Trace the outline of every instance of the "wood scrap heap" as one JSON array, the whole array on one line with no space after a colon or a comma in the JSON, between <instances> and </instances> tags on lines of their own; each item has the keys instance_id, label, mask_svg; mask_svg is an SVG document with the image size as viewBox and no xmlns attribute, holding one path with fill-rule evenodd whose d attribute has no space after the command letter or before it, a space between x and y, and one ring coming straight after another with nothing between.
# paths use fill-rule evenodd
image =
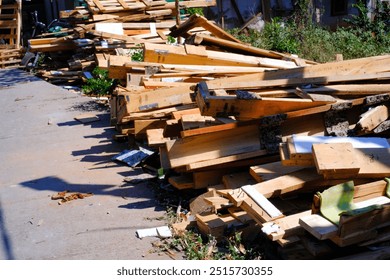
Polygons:
<instances>
[{"instance_id":1,"label":"wood scrap heap","mask_svg":"<svg viewBox=\"0 0 390 280\"><path fill-rule=\"evenodd\" d=\"M390 176L389 131L390 55L372 57L318 64L298 57L255 48L244 44L201 16L194 15L181 24L172 26L169 36L185 39L184 44L158 44L147 42L143 44L143 62L137 62L123 56L111 55L100 59L99 65L106 66L111 77L122 81L111 98L111 120L121 135L127 136L154 149L160 156L160 168L166 172L170 184L179 190L192 189L203 189L205 193L194 199L190 206L191 219L173 226L178 234L195 223L201 233L221 239L232 229L242 230L248 238L259 233L265 235L278 247L283 258L368 258L367 246L390 240L389 189L386 177ZM369 258L389 257L389 247L385 251L371 252ZM328 212L333 213L333 221L329 217Z\"/></svg>"},{"instance_id":2,"label":"wood scrap heap","mask_svg":"<svg viewBox=\"0 0 390 280\"><path fill-rule=\"evenodd\" d=\"M368 258L367 246L390 240L389 191L387 179L390 175L389 131L390 67L390 55L386 55L320 64L292 55L261 49L244 44L209 20L196 14L180 19L176 5L167 1L95 1L86 1L87 6L64 12L62 16L75 24L74 28L64 37L30 40L31 51L40 52L76 51L87 52L88 56L74 56L71 61L81 73L92 63L108 71L109 77L118 81L118 85L110 98L111 122L118 131L117 137L127 138L140 145L147 144L159 157L158 166L143 166L165 175L170 184L178 190L199 189L205 191L190 204L189 220L172 226L178 234L195 223L201 233L221 239L233 230L241 230L248 239L259 234L264 235L279 248L281 258ZM180 1L181 7L201 7L215 5L215 1ZM389 257L389 246L383 250L371 252L369 258ZM93 54L94 59L86 58Z\"/></svg>"},{"instance_id":3,"label":"wood scrap heap","mask_svg":"<svg viewBox=\"0 0 390 280\"><path fill-rule=\"evenodd\" d=\"M60 20L63 26L60 30L55 30L51 32L40 34L38 38L28 40L28 51L35 54L39 54L43 58L34 62L34 69L39 71L38 75L53 83L77 83L86 78L85 72L91 72L96 66L96 55L98 54L104 57L110 54L123 54L124 50L128 53L133 53L140 50L142 44L146 42L157 44L166 44L168 31L176 23L175 16L185 19L187 15L179 13L174 1L114 0L95 0L91 1L85 1L85 5L77 7L73 10L60 11ZM190 8L201 8L216 5L216 0L190 1L192 0L180 1L180 8L184 11Z\"/></svg>"}]
</instances>

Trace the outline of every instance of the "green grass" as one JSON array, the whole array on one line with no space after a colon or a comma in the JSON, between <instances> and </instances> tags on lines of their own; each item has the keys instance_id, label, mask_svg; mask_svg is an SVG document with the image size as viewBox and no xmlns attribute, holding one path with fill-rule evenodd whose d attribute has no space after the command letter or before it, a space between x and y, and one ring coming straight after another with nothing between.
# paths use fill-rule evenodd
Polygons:
<instances>
[{"instance_id":1,"label":"green grass","mask_svg":"<svg viewBox=\"0 0 390 280\"><path fill-rule=\"evenodd\" d=\"M264 30L261 32L251 30L247 34L239 33L237 28L229 31L239 39L256 47L275 51L285 53L295 54L302 58L322 63L335 60L336 54L342 54L344 59L352 59L386 54L390 54L390 23L388 16L390 9L389 5L385 6L380 10L374 11L376 14L375 20L372 22L366 18L366 11L360 3L356 5L361 14L353 17L347 22L351 25L348 27L341 27L334 31L328 29L315 24L302 17L302 13L298 13L287 19L274 18L271 22L265 24Z\"/></svg>"}]
</instances>

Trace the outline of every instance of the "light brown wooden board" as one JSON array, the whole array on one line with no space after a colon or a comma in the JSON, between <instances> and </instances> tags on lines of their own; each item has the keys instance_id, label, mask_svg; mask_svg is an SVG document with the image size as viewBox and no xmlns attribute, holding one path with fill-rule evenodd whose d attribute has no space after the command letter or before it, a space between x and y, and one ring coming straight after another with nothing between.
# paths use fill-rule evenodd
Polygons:
<instances>
[{"instance_id":1,"label":"light brown wooden board","mask_svg":"<svg viewBox=\"0 0 390 280\"><path fill-rule=\"evenodd\" d=\"M380 105L371 109L362 115L360 120L357 122L356 126L356 130L359 131L366 132L370 132L374 129L381 123L389 118L389 116L390 116L388 107L385 105Z\"/></svg>"},{"instance_id":2,"label":"light brown wooden board","mask_svg":"<svg viewBox=\"0 0 390 280\"><path fill-rule=\"evenodd\" d=\"M238 66L257 66L277 68L283 69L296 67L295 63L268 58L262 58L231 53L227 55L223 52L205 50L201 47L192 46L190 54L186 52L186 49L182 46L162 45L158 44L144 43L144 61L148 62L170 64L183 64L206 65L215 65ZM201 49L199 56L199 51L195 51L197 48Z\"/></svg>"},{"instance_id":3,"label":"light brown wooden board","mask_svg":"<svg viewBox=\"0 0 390 280\"><path fill-rule=\"evenodd\" d=\"M269 86L271 85L270 80L287 79L281 84L285 85L287 80L294 81L294 85L298 82L301 83L298 79L302 79L303 84L308 81L309 78L318 78L316 82L317 83L321 80L324 82L330 82L328 77L332 76L336 79L338 77L346 80L350 77L358 76L364 79L364 75L380 73L389 71L390 65L390 55L380 56L363 58L315 65L296 68L295 69L281 70L262 73L245 75L237 77L225 78L215 80L207 83L210 90L224 88L224 89L244 87L245 88L249 88L253 87L258 88L265 81L269 82ZM277 83L273 82L273 85L281 85L280 81ZM258 85L254 86L255 82Z\"/></svg>"},{"instance_id":4,"label":"light brown wooden board","mask_svg":"<svg viewBox=\"0 0 390 280\"><path fill-rule=\"evenodd\" d=\"M261 165L253 166L250 167L250 173L254 179L258 182L261 182L276 178L282 175L285 175L289 173L303 169L303 167L295 166L285 166L279 161L275 162Z\"/></svg>"},{"instance_id":5,"label":"light brown wooden board","mask_svg":"<svg viewBox=\"0 0 390 280\"><path fill-rule=\"evenodd\" d=\"M222 157L251 152L260 150L260 144L258 134L258 130L256 126L245 126L234 129L218 132L211 134L199 135L195 137L189 137L168 142L167 145L171 166L175 167L187 165L196 162L215 159Z\"/></svg>"},{"instance_id":6,"label":"light brown wooden board","mask_svg":"<svg viewBox=\"0 0 390 280\"><path fill-rule=\"evenodd\" d=\"M307 100L287 98L262 98L261 100L245 99L238 99L234 97L214 97L212 96L205 98L199 93L196 96L196 101L201 111L202 115L213 116L233 116L241 120L257 119L266 116L285 113L295 111L316 107L328 104L329 102Z\"/></svg>"},{"instance_id":7,"label":"light brown wooden board","mask_svg":"<svg viewBox=\"0 0 390 280\"><path fill-rule=\"evenodd\" d=\"M343 178L347 179L356 177L360 170L360 165L358 159L355 155L355 150L351 143L335 143L333 144L313 144L312 147L313 155L315 163L318 173L322 175L327 178Z\"/></svg>"}]
</instances>

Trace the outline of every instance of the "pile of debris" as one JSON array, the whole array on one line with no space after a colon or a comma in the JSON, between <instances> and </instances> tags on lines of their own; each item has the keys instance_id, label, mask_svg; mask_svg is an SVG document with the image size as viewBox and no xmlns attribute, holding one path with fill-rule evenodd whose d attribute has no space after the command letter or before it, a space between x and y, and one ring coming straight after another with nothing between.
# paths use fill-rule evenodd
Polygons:
<instances>
[{"instance_id":1,"label":"pile of debris","mask_svg":"<svg viewBox=\"0 0 390 280\"><path fill-rule=\"evenodd\" d=\"M60 28L54 32L40 34L38 38L28 40L28 51L36 56L29 61L37 74L48 81L54 83L78 83L82 80L90 77L90 73L96 66L96 55L131 54L140 50L142 44L146 42L157 44L165 44L168 39L169 28L176 24L176 18L185 20L187 15L180 12L184 9L191 8L215 6L216 0L194 1L180 1L180 6L176 7L173 1L135 1L117 0L111 1L95 0L93 1L85 1L85 6L77 7L73 10L61 11L59 21L72 27L68 28Z\"/></svg>"},{"instance_id":2,"label":"pile of debris","mask_svg":"<svg viewBox=\"0 0 390 280\"><path fill-rule=\"evenodd\" d=\"M185 45L162 45L143 43L144 62L135 62L125 57L111 55L98 62L100 66L107 66L111 77L125 81L127 86L119 86L111 100L111 112L112 122L120 133L145 143L159 154L162 169L169 172L169 182L177 189L204 189L205 193L194 200L190 207L191 219L173 226L177 233L195 224L204 235L210 234L220 239L232 228L245 229L249 236L261 232L277 243L284 258L354 258L350 253L365 251L369 245L389 240L389 188L385 178L390 175L389 133L390 55L319 64L292 56L268 51L245 45L202 17L195 15L180 25L171 28L170 36L185 38ZM329 221L327 212L336 213L336 219Z\"/></svg>"},{"instance_id":3,"label":"pile of debris","mask_svg":"<svg viewBox=\"0 0 390 280\"><path fill-rule=\"evenodd\" d=\"M187 221L172 225L177 234L194 225L205 235L210 234L219 239L233 229L244 230L247 237L263 233L278 246L284 258L355 258L350 253L361 252L366 253L368 246L390 240L389 229L389 188L386 179L390 174L389 133L390 55L379 56L320 64L291 55L260 49L244 44L205 18L196 14L186 18L179 24L171 17L178 14L175 4L164 1L86 1L88 5L62 14L77 25L65 37L30 40L31 51L42 52L76 51L82 43L89 47L80 49L86 56L74 56L68 70L84 72L91 65L108 70L110 78L117 79L119 83L110 99L111 123L117 128L119 137L136 140L145 156L158 155L158 166L150 167L158 174L165 174L170 184L179 190L190 189L203 189L204 193L191 202ZM215 4L215 1L180 1L184 7L202 7ZM131 60L135 52L143 58L138 61ZM142 162L137 156L136 166ZM143 150L143 145L153 152Z\"/></svg>"}]
</instances>

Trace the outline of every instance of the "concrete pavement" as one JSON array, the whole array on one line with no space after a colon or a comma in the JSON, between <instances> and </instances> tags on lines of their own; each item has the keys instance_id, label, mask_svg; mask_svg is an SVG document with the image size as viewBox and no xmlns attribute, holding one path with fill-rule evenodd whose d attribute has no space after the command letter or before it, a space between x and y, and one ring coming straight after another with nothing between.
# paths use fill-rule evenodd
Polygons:
<instances>
[{"instance_id":1,"label":"concrete pavement","mask_svg":"<svg viewBox=\"0 0 390 280\"><path fill-rule=\"evenodd\" d=\"M137 239L135 232L138 229L165 225L165 221L160 219L166 211L154 201L153 191L148 188L146 183L132 185L124 183L124 177L133 176L145 176L140 171L112 161L111 157L127 148L127 144L121 144L111 140L115 130L109 126L109 114L105 108L100 108L89 98L47 83L19 70L0 70L0 250L0 259L39 260L55 259L59 260L136 259L169 259L168 255L155 253L151 244L156 238ZM51 196L65 190L84 193L92 192L93 196L68 202L60 205ZM74 117L89 110L99 116L100 121L81 125Z\"/></svg>"}]
</instances>

